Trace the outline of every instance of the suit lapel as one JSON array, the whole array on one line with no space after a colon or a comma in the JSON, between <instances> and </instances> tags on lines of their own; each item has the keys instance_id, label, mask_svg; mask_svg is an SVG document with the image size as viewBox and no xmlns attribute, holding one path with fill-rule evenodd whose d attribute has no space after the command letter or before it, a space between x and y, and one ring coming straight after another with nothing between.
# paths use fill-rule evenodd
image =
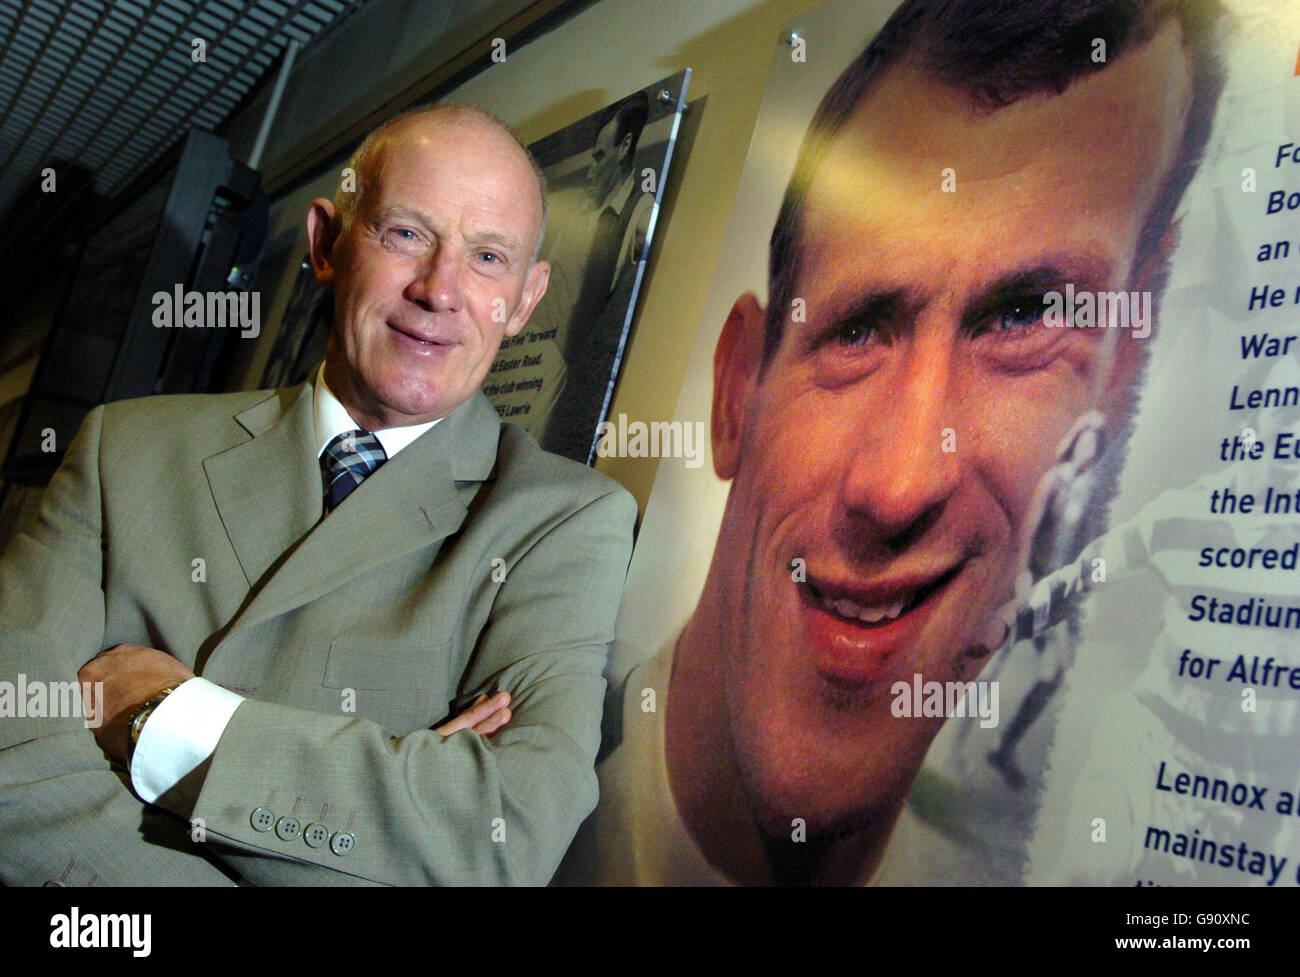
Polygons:
<instances>
[{"instance_id":1,"label":"suit lapel","mask_svg":"<svg viewBox=\"0 0 1300 977\"><path fill-rule=\"evenodd\" d=\"M204 460L203 464L218 512L250 587L256 584L289 546L302 537L321 516L322 484L319 467L311 449L315 437L312 413L312 388L310 383L278 392L234 418L253 438Z\"/></svg>"},{"instance_id":2,"label":"suit lapel","mask_svg":"<svg viewBox=\"0 0 1300 977\"><path fill-rule=\"evenodd\" d=\"M257 624L315 600L374 567L412 551L437 544L461 527L469 504L482 481L490 476L495 460L500 424L498 415L480 391L366 479L341 505L319 522L282 563L233 624L228 634ZM317 469L314 511L319 518L321 487Z\"/></svg>"}]
</instances>

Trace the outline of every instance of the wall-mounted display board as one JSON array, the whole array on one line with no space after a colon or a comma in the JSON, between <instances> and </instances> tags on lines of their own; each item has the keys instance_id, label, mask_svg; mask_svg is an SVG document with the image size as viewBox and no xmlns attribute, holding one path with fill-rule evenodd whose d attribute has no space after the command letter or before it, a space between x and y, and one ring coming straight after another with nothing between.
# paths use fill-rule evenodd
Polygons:
<instances>
[{"instance_id":1,"label":"wall-mounted display board","mask_svg":"<svg viewBox=\"0 0 1300 977\"><path fill-rule=\"evenodd\" d=\"M599 424L605 419L642 283L689 85L689 68L616 102L529 146L548 179L549 225L541 256L551 267L548 292L519 336L505 338L483 388L501 416L531 432L545 448L586 463L594 461Z\"/></svg>"},{"instance_id":2,"label":"wall-mounted display board","mask_svg":"<svg viewBox=\"0 0 1300 977\"><path fill-rule=\"evenodd\" d=\"M561 873L565 881L1294 886L1300 883L1300 802L1296 764L1300 709L1300 270L1295 214L1300 205L1300 10L1266 0L1001 4L834 0L793 22L779 45L674 422L708 432L705 465L664 456L642 525L623 603L600 766L601 800Z\"/></svg>"},{"instance_id":3,"label":"wall-mounted display board","mask_svg":"<svg viewBox=\"0 0 1300 977\"><path fill-rule=\"evenodd\" d=\"M314 368L324 360L326 343L333 320L332 293L322 290L316 280L308 255L303 255L289 298L281 317L281 322L259 385L262 389L290 386L303 382Z\"/></svg>"}]
</instances>

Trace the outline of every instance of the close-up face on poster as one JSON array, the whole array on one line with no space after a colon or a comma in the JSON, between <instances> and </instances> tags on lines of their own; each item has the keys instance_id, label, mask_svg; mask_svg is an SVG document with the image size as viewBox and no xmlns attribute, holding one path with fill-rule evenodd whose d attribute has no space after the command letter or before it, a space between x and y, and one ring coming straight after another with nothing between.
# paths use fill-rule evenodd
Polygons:
<instances>
[{"instance_id":1,"label":"close-up face on poster","mask_svg":"<svg viewBox=\"0 0 1300 977\"><path fill-rule=\"evenodd\" d=\"M707 418L711 465L661 465L639 536L622 608L601 766L602 802L569 857L575 878L639 883L1116 884L1296 885L1294 750L1294 610L1296 365L1288 332L1287 268L1295 61L1277 40L1296 15L1267 4L953 4L833 2L795 20L777 52L676 417L686 425Z\"/></svg>"},{"instance_id":2,"label":"close-up face on poster","mask_svg":"<svg viewBox=\"0 0 1300 977\"><path fill-rule=\"evenodd\" d=\"M0 281L12 297L0 326L0 890L15 938L45 946L181 958L194 902L156 898L151 889L295 887L301 913L355 912L355 927L427 928L415 902L326 904L318 888L417 887L533 886L578 913L629 888L706 890L724 906L747 889L826 887L880 923L952 917L952 943L978 938L988 911L1032 923L1057 918L1079 952L1262 950L1286 927L1267 890L1300 885L1300 0L390 0L0 0ZM265 909L213 890L209 919ZM457 904L453 920L503 915Z\"/></svg>"}]
</instances>

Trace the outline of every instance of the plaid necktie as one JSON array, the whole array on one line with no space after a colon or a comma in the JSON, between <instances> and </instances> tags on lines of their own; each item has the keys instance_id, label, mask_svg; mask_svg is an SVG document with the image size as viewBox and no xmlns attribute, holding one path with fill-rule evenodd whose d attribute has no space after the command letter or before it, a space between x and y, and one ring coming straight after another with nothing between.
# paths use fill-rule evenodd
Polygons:
<instances>
[{"instance_id":1,"label":"plaid necktie","mask_svg":"<svg viewBox=\"0 0 1300 977\"><path fill-rule=\"evenodd\" d=\"M384 449L375 435L361 430L354 430L334 436L321 454L320 461L324 483L324 505L326 514L332 511L369 475L388 459Z\"/></svg>"}]
</instances>

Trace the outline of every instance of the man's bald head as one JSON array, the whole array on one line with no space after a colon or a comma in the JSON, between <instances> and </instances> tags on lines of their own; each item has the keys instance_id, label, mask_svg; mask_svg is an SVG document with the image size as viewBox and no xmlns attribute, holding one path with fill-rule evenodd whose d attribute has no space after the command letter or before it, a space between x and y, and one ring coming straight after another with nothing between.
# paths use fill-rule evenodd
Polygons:
<instances>
[{"instance_id":1,"label":"man's bald head","mask_svg":"<svg viewBox=\"0 0 1300 977\"><path fill-rule=\"evenodd\" d=\"M478 126L498 132L516 147L533 171L536 181L541 217L541 224L532 257L536 261L544 239L548 208L546 178L539 164L514 130L488 111L475 105L459 103L442 103L409 109L391 118L369 133L352 154L347 164L354 174L355 191L345 190L342 179L333 198L341 230L347 229L356 215L362 208L365 196L376 189L384 147L415 128L430 128L439 124Z\"/></svg>"}]
</instances>

